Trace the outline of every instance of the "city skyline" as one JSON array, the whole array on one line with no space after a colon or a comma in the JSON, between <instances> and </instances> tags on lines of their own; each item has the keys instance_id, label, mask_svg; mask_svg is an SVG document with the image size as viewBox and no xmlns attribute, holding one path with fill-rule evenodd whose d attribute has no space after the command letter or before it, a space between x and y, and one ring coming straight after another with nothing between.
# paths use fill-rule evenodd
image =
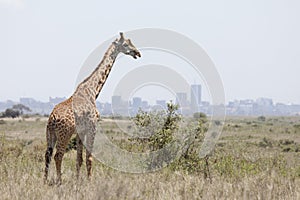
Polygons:
<instances>
[{"instance_id":1,"label":"city skyline","mask_svg":"<svg viewBox=\"0 0 300 200\"><path fill-rule=\"evenodd\" d=\"M262 97L257 99L253 99L235 100L231 101L225 105L226 115L239 116L258 116L262 115L273 116L300 116L300 104L293 104L275 103L271 98L264 98ZM166 110L168 101L163 99L157 100L154 105L150 104L145 100L139 97L135 97L128 102L122 100L121 96L113 96L112 99L115 105L112 105L113 103L96 101L97 105L97 108L103 116L119 115L126 116L133 116L137 113L140 108L145 111L158 110ZM38 113L37 114L47 115L51 112L55 105L61 102L67 98L63 97L57 97L53 98L49 97L49 102L41 102L36 100L32 98L20 98L18 102L14 102L9 100L4 102L0 101L0 112L4 112L6 108L11 108L17 104L22 104L28 107L33 111L29 112L32 114ZM191 105L188 101L186 106L179 106L178 112L186 116L190 116L196 112L202 112L208 115L211 115L215 105L212 105L208 102L202 101L196 111Z\"/></svg>"},{"instance_id":2,"label":"city skyline","mask_svg":"<svg viewBox=\"0 0 300 200\"><path fill-rule=\"evenodd\" d=\"M48 100L50 99L58 99L60 100L69 98L70 97L63 96L59 96L55 97L49 96L47 101L38 99L38 98L26 96L27 97L19 97L15 99L0 99L0 102L20 102L20 99L32 99L38 102L45 103L52 102ZM251 98L239 99L238 98L227 100L225 103L226 105L233 102L238 101L255 100L263 98L264 99L272 99L273 103L275 104L279 103L277 104L295 105L300 105L300 103L291 102L287 102L275 101L273 98L264 96L266 97ZM102 101L98 99L95 101L103 103L112 103L112 99L107 101ZM159 100L164 100L167 102L171 100L176 103L176 97L173 99L156 99ZM148 103L151 102L146 99L141 98L143 97L137 96L132 97L135 98L140 98L148 102ZM117 95L117 96L114 97L122 97ZM204 102L209 102L207 101L201 101ZM185 94L183 93L178 93L181 94ZM153 101L156 102L156 100ZM152 103L151 105L153 105Z\"/></svg>"},{"instance_id":3,"label":"city skyline","mask_svg":"<svg viewBox=\"0 0 300 200\"><path fill-rule=\"evenodd\" d=\"M124 12L123 8L128 6L128 2L119 2L117 7L114 2L106 2L106 6L115 9L115 15L111 15L109 9L98 10L104 5L101 1L85 3L62 1L33 2L22 0L18 0L18 4L0 1L0 20L3 27L0 36L0 50L2 57L0 64L2 75L0 81L0 101L11 100L17 101L19 97L33 97L41 101L47 101L49 96L71 96L77 84L76 78L80 72L82 64L92 51L105 40L114 37L121 31L128 31L141 28L150 27L172 30L187 36L201 46L213 61L223 82L227 102L233 99L255 99L263 96L271 98L276 102L300 104L299 84L300 62L299 52L300 42L300 30L299 26L300 12L300 1L278 1L268 0L262 1L256 0L244 2L231 0L225 2L203 1L190 1L187 9L185 1L154 1L141 3L136 0L132 1L128 12ZM130 68L132 61L124 62L117 61L106 85L107 89L122 78L122 73ZM142 57L137 63L142 64L146 59L153 61L156 56L147 55L142 50ZM193 84L193 73L189 71L187 75ZM102 95L101 101L107 101L106 97ZM137 13L137 17L130 13ZM103 55L98 55L100 60ZM64 13L68 10L68 16ZM156 95L154 90L152 96ZM173 9L169 9L171 4ZM152 10L156 10L155 15ZM175 70L179 69L174 66Z\"/></svg>"}]
</instances>

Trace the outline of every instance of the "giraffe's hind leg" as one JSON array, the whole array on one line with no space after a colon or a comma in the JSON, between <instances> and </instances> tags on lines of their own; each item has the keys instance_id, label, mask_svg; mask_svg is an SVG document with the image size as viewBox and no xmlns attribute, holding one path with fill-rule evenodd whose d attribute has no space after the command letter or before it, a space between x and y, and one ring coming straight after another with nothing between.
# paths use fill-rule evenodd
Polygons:
<instances>
[{"instance_id":1,"label":"giraffe's hind leg","mask_svg":"<svg viewBox=\"0 0 300 200\"><path fill-rule=\"evenodd\" d=\"M56 137L55 133L50 131L50 130L47 129L47 149L45 155L45 167L44 182L48 181L47 180L49 169L50 165L53 152L54 147L56 143Z\"/></svg>"},{"instance_id":2,"label":"giraffe's hind leg","mask_svg":"<svg viewBox=\"0 0 300 200\"><path fill-rule=\"evenodd\" d=\"M83 145L82 141L83 137L81 137L77 134L76 138L77 146L77 158L76 163L77 175L77 179L79 178L80 170L80 169L82 165L83 160L82 155L83 149Z\"/></svg>"},{"instance_id":3,"label":"giraffe's hind leg","mask_svg":"<svg viewBox=\"0 0 300 200\"><path fill-rule=\"evenodd\" d=\"M57 184L60 184L61 182L61 169L62 161L66 148L67 145L71 137L71 135L69 135L65 137L67 138L59 138L57 142L56 149L56 153L54 157L56 165L57 179Z\"/></svg>"}]
</instances>

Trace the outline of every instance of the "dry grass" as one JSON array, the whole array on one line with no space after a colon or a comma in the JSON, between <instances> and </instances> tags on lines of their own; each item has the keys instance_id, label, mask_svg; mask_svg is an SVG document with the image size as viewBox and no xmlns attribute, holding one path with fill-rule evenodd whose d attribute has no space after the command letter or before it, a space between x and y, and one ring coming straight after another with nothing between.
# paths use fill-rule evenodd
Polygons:
<instances>
[{"instance_id":1,"label":"dry grass","mask_svg":"<svg viewBox=\"0 0 300 200\"><path fill-rule=\"evenodd\" d=\"M63 183L59 186L53 184L55 176L55 167L52 161L49 184L43 184L44 157L45 145L44 136L45 120L8 121L0 126L0 199L296 199L300 199L300 153L296 151L299 145L300 132L297 126L300 122L299 118L276 118L268 119L264 122L259 122L256 118L238 119L231 118L227 121L223 135L219 142L215 153L210 159L210 164L212 180L204 179L203 173L188 174L184 171L173 171L169 167L155 173L137 174L131 174L119 172L109 168L98 162L94 162L93 171L93 177L91 181L86 180L85 171L83 166L81 178L76 181L75 174L75 150L66 154L63 164ZM110 130L109 121L101 121ZM282 150L288 146L292 147L290 151ZM295 141L286 143L282 140Z\"/></svg>"}]
</instances>

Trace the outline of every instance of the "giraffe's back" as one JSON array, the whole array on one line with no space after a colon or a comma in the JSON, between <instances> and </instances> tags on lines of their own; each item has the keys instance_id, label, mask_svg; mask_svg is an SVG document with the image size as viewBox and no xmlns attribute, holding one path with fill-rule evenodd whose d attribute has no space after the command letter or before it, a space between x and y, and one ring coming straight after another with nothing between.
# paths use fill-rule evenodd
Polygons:
<instances>
[{"instance_id":1,"label":"giraffe's back","mask_svg":"<svg viewBox=\"0 0 300 200\"><path fill-rule=\"evenodd\" d=\"M56 134L56 137L59 138L64 137L68 135L69 136L75 133L75 121L73 109L73 99L71 96L70 98L62 102L55 106L49 117L48 121L47 128L52 134Z\"/></svg>"}]
</instances>

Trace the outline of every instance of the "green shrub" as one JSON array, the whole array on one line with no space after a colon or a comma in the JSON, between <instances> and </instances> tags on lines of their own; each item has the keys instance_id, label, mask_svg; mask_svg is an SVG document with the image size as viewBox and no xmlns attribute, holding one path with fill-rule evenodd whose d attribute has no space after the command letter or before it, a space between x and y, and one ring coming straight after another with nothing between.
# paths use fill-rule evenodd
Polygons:
<instances>
[{"instance_id":1,"label":"green shrub","mask_svg":"<svg viewBox=\"0 0 300 200\"><path fill-rule=\"evenodd\" d=\"M206 114L201 112L197 112L193 114L193 117L194 119L207 118Z\"/></svg>"},{"instance_id":2,"label":"green shrub","mask_svg":"<svg viewBox=\"0 0 300 200\"><path fill-rule=\"evenodd\" d=\"M74 137L72 137L67 146L66 151L67 152L72 150L76 150L77 149L77 145L76 136Z\"/></svg>"},{"instance_id":3,"label":"green shrub","mask_svg":"<svg viewBox=\"0 0 300 200\"><path fill-rule=\"evenodd\" d=\"M189 173L195 173L204 172L206 178L208 176L207 174L209 169L208 168L208 163L207 161L208 157L202 160L199 156L199 152L201 145L203 142L206 131L207 133L208 127L207 118L203 116L198 120L196 126L193 126L186 129L188 130L183 130L187 133L184 139L183 144L183 148L181 152L180 157L173 162L170 166L172 169L177 170L183 170Z\"/></svg>"},{"instance_id":4,"label":"green shrub","mask_svg":"<svg viewBox=\"0 0 300 200\"><path fill-rule=\"evenodd\" d=\"M130 139L132 141L138 140L139 142L146 141L150 144L151 149L149 150L153 151L164 148L168 144L174 140L174 132L178 130L179 125L178 124L182 117L177 113L178 105L173 104L171 102L167 104L167 110L165 111L146 112L140 109L137 114L133 119L134 123L138 128L138 133L136 133L137 138L136 138ZM148 138L138 138L140 135L144 136L148 136Z\"/></svg>"},{"instance_id":5,"label":"green shrub","mask_svg":"<svg viewBox=\"0 0 300 200\"><path fill-rule=\"evenodd\" d=\"M152 144L152 150L157 150L163 148L172 141L174 140L174 133L179 127L178 123L181 119L181 116L176 112L180 106L173 104L171 102L167 104L167 109L166 114L163 121L164 121L163 124L162 128L156 132L154 133L156 134L151 135L149 142Z\"/></svg>"},{"instance_id":6,"label":"green shrub","mask_svg":"<svg viewBox=\"0 0 300 200\"><path fill-rule=\"evenodd\" d=\"M1 117L4 117L15 118L20 116L20 111L9 108L7 109L6 109L4 113L3 112Z\"/></svg>"},{"instance_id":7,"label":"green shrub","mask_svg":"<svg viewBox=\"0 0 300 200\"><path fill-rule=\"evenodd\" d=\"M300 124L296 124L292 126L295 128L296 129L300 129Z\"/></svg>"},{"instance_id":8,"label":"green shrub","mask_svg":"<svg viewBox=\"0 0 300 200\"><path fill-rule=\"evenodd\" d=\"M266 121L266 117L264 116L259 116L258 119L258 121L262 121L262 122Z\"/></svg>"},{"instance_id":9,"label":"green shrub","mask_svg":"<svg viewBox=\"0 0 300 200\"><path fill-rule=\"evenodd\" d=\"M264 148L268 147L272 147L273 146L273 142L269 139L268 140L265 136L262 141L259 142L259 146Z\"/></svg>"},{"instance_id":10,"label":"green shrub","mask_svg":"<svg viewBox=\"0 0 300 200\"><path fill-rule=\"evenodd\" d=\"M292 140L287 139L283 140L284 139L280 140L279 139L279 144L284 145L290 145L296 143Z\"/></svg>"},{"instance_id":11,"label":"green shrub","mask_svg":"<svg viewBox=\"0 0 300 200\"><path fill-rule=\"evenodd\" d=\"M150 135L150 137L146 139L139 139L137 138L129 140L135 144L135 149L141 149L145 150L145 148L137 147L142 145L147 146L150 151L162 150L148 161L148 167L151 168L161 167L166 162L170 161L173 158L175 153L177 157L168 167L173 170L182 170L188 173L194 173L203 172L207 173L208 168L207 167L208 164L207 159L201 159L199 156L199 151L204 138L204 135L208 129L207 116L203 113L195 113L193 118L198 120L191 122L183 127L179 127L179 122L181 121L181 117L177 112L178 106L168 102L166 112L162 112L150 113L140 110L134 119L135 124L139 127L139 131L143 131ZM174 144L174 146L166 148L165 147L170 144ZM174 136L176 132L179 136L178 137ZM179 142L181 145L176 146ZM134 146L130 146L131 150ZM181 147L181 150L176 148Z\"/></svg>"}]
</instances>

